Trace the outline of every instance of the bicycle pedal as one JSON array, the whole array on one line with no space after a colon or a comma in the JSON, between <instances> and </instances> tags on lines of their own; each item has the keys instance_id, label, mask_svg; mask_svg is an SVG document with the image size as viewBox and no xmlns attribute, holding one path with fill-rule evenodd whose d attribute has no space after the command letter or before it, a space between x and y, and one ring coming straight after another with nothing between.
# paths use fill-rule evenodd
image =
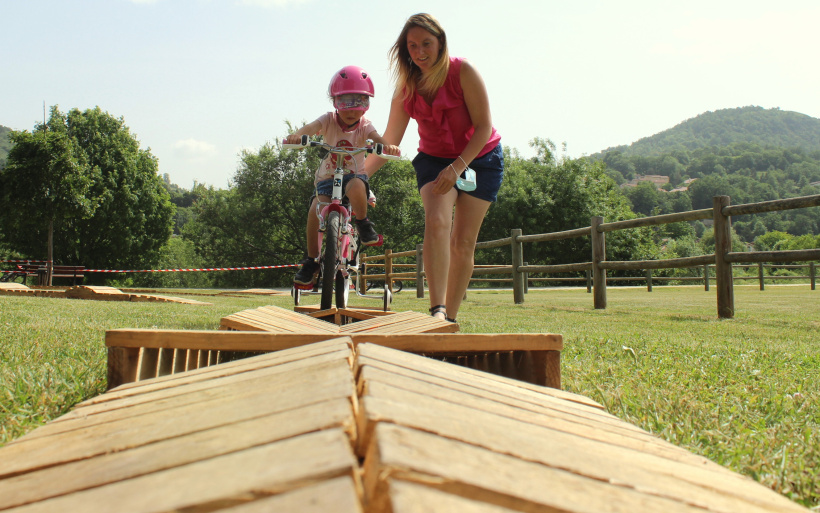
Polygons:
<instances>
[{"instance_id":1,"label":"bicycle pedal","mask_svg":"<svg viewBox=\"0 0 820 513\"><path fill-rule=\"evenodd\" d=\"M307 291L313 290L314 286L314 284L304 284L294 283L294 288Z\"/></svg>"}]
</instances>

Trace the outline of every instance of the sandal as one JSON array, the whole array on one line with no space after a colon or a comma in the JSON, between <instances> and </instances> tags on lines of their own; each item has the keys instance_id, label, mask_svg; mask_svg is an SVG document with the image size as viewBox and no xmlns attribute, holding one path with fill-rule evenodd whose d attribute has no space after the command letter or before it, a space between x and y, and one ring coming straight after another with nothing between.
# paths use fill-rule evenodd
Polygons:
<instances>
[{"instance_id":1,"label":"sandal","mask_svg":"<svg viewBox=\"0 0 820 513\"><path fill-rule=\"evenodd\" d=\"M431 307L429 310L431 314L431 316L435 316L436 314L440 313L444 314L445 318L446 319L447 319L446 314L446 305L442 304Z\"/></svg>"},{"instance_id":2,"label":"sandal","mask_svg":"<svg viewBox=\"0 0 820 513\"><path fill-rule=\"evenodd\" d=\"M454 318L452 318L446 317L446 320L452 323L457 323L456 319Z\"/></svg>"}]
</instances>

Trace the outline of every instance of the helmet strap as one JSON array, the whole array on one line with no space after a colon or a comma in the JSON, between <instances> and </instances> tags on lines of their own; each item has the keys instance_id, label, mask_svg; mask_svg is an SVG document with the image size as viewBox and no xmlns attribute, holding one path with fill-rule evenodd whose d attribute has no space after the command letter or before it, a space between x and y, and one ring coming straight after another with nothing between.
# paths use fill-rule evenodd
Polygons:
<instances>
[{"instance_id":1,"label":"helmet strap","mask_svg":"<svg viewBox=\"0 0 820 513\"><path fill-rule=\"evenodd\" d=\"M349 131L358 126L361 121L361 118L352 124L349 125L345 123L344 122L339 114L339 110L336 110L336 116L337 124L342 128L347 131Z\"/></svg>"}]
</instances>

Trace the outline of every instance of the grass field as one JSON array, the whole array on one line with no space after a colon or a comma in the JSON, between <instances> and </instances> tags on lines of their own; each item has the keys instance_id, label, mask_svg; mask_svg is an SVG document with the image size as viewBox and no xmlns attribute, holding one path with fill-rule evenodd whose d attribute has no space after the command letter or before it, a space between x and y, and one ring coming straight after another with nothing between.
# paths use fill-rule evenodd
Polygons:
<instances>
[{"instance_id":1,"label":"grass field","mask_svg":"<svg viewBox=\"0 0 820 513\"><path fill-rule=\"evenodd\" d=\"M470 291L458 319L463 331L477 333L512 332L550 332L563 334L562 368L564 389L587 396L605 405L610 412L673 443L751 477L799 503L820 511L820 292L801 286L769 286L762 292L755 286L735 286L735 319L717 320L715 294L698 287L655 287L651 294L642 288L609 288L607 310L593 310L592 296L584 290L531 290L522 306L513 304L511 291ZM69 410L77 402L105 391L106 354L103 343L105 330L115 328L217 329L221 316L263 305L292 306L290 297L242 297L215 295L217 291L196 291L210 296L190 296L211 306L158 303L128 303L0 296L0 446ZM427 300L416 299L413 291L398 293L392 309L427 312ZM358 297L353 304L368 304Z\"/></svg>"}]
</instances>

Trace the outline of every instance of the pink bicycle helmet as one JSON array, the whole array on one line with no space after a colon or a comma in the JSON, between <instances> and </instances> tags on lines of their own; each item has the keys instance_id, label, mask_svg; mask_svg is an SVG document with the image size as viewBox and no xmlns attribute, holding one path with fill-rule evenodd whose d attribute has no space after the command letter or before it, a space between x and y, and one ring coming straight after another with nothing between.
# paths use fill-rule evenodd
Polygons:
<instances>
[{"instance_id":1,"label":"pink bicycle helmet","mask_svg":"<svg viewBox=\"0 0 820 513\"><path fill-rule=\"evenodd\" d=\"M329 96L334 97L345 94L362 94L374 97L374 87L368 73L360 67L356 66L346 66L334 74L329 86Z\"/></svg>"},{"instance_id":2,"label":"pink bicycle helmet","mask_svg":"<svg viewBox=\"0 0 820 513\"><path fill-rule=\"evenodd\" d=\"M340 111L359 110L363 112L369 110L369 97L374 96L374 86L366 71L359 67L355 66L347 66L334 74L329 86L329 95L335 108Z\"/></svg>"}]
</instances>

